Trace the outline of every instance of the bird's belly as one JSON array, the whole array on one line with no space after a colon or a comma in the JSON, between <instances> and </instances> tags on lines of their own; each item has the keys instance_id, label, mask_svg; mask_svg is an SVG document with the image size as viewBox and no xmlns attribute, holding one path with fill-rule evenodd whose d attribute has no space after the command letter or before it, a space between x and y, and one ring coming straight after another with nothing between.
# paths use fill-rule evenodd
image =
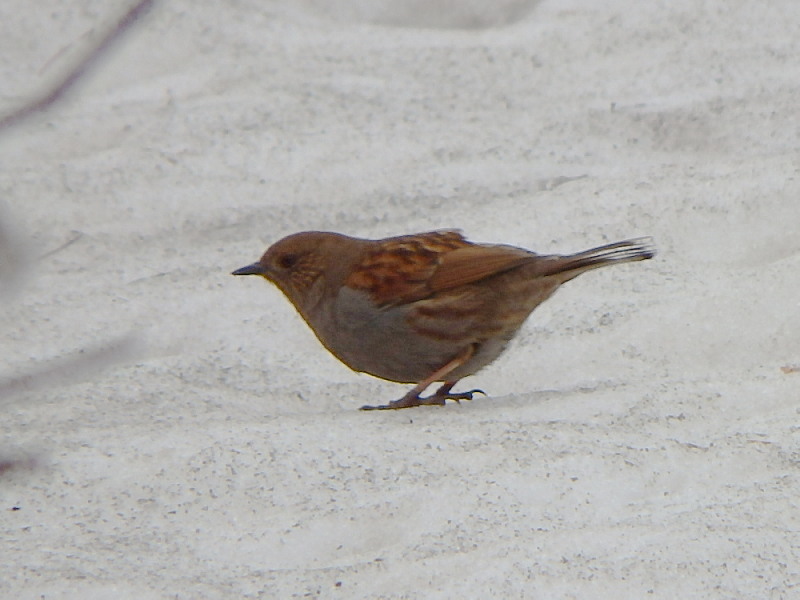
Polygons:
<instances>
[{"instance_id":1,"label":"bird's belly","mask_svg":"<svg viewBox=\"0 0 800 600\"><path fill-rule=\"evenodd\" d=\"M325 324L316 331L321 342L340 360L355 371L364 372L387 380L405 383L416 383L426 378L463 350L464 342L435 339L422 336L411 327L407 320L411 309L409 305L397 306L377 309L365 294L344 288L333 305L333 312L324 320Z\"/></svg>"}]
</instances>

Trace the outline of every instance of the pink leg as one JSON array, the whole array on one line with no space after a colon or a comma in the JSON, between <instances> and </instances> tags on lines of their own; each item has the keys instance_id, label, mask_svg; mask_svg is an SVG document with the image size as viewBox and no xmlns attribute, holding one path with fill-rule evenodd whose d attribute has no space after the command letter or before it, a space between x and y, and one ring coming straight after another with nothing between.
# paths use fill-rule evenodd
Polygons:
<instances>
[{"instance_id":1,"label":"pink leg","mask_svg":"<svg viewBox=\"0 0 800 600\"><path fill-rule=\"evenodd\" d=\"M435 372L430 376L419 383L401 398L384 405L363 405L360 410L378 410L397 409L428 405L444 405L449 398L456 401L465 400L471 400L474 393L485 393L480 390L474 390L467 392L453 394L449 393L458 380L446 381L432 396L422 397L421 393L434 382L443 380L450 373L468 361L474 353L474 347L470 346L463 352Z\"/></svg>"}]
</instances>

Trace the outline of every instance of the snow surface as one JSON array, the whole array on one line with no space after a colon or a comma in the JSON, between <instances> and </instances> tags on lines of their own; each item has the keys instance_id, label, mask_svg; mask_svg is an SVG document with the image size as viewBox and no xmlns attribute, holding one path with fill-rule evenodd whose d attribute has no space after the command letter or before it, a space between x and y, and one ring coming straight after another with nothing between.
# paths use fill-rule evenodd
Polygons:
<instances>
[{"instance_id":1,"label":"snow surface","mask_svg":"<svg viewBox=\"0 0 800 600\"><path fill-rule=\"evenodd\" d=\"M800 598L800 61L800 2L640 1L238 0L224 3L176 1L157 4L63 101L0 136L0 197L3 224L27 255L26 276L2 298L2 375L9 381L134 336L134 349L100 368L28 378L1 397L0 478L0 597L25 599L364 598ZM460 405L363 414L356 407L399 397L407 388L350 371L326 353L280 293L258 280L232 278L229 271L255 260L268 244L295 230L322 229L375 238L438 228L461 228L472 240L515 244L543 252L573 252L626 237L653 235L661 253L653 260L582 275L539 308L502 359L462 384L491 394ZM0 6L0 109L6 113L53 83L127 6L96 0L5 0Z\"/></svg>"}]
</instances>

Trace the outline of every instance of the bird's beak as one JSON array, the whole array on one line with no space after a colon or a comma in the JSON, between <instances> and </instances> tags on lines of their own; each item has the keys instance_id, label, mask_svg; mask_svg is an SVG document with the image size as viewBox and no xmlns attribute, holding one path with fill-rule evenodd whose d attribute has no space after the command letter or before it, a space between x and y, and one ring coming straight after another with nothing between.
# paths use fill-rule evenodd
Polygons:
<instances>
[{"instance_id":1,"label":"bird's beak","mask_svg":"<svg viewBox=\"0 0 800 600\"><path fill-rule=\"evenodd\" d=\"M258 262L238 269L232 272L232 275L238 276L245 275L265 275L266 271L262 265Z\"/></svg>"}]
</instances>

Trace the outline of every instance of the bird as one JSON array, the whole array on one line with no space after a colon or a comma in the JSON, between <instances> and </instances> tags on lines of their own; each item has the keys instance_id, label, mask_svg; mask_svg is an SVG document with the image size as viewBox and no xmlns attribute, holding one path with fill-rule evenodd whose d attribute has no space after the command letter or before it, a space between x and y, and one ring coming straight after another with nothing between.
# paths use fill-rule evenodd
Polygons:
<instances>
[{"instance_id":1,"label":"bird","mask_svg":"<svg viewBox=\"0 0 800 600\"><path fill-rule=\"evenodd\" d=\"M559 286L587 271L604 266L651 259L657 253L651 237L624 240L568 255L544 255L510 245L469 242L459 230L440 230L379 239L363 239L332 232L306 231L289 235L271 245L256 262L231 272L236 276L259 276L275 285L285 295L328 351L353 370L414 387L400 398L384 404L362 406L361 410L382 410L446 404L446 400L470 400L483 390L452 392L457 382L493 362L504 350L533 310L553 294ZM434 393L423 397L423 392L434 383L442 383Z\"/></svg>"}]
</instances>

